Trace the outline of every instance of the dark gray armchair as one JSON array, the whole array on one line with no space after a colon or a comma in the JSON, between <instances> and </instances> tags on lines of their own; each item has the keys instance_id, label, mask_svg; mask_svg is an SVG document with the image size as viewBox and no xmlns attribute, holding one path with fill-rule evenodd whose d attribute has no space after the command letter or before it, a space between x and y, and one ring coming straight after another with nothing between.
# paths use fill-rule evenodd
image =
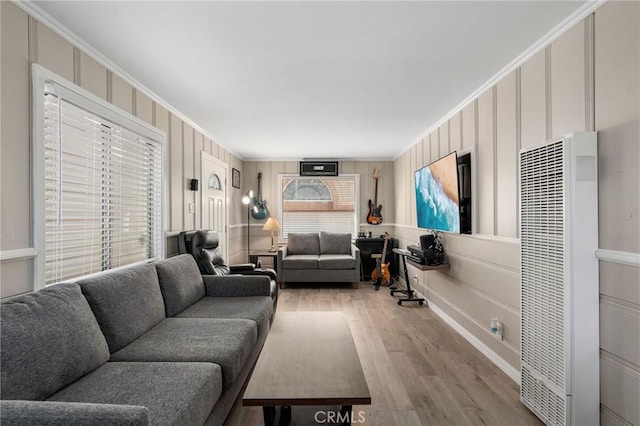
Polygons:
<instances>
[{"instance_id":1,"label":"dark gray armchair","mask_svg":"<svg viewBox=\"0 0 640 426\"><path fill-rule=\"evenodd\" d=\"M219 246L219 237L216 232L209 230L195 230L191 231L181 231L178 237L178 246L180 254L191 254L194 258L202 275L259 275L268 276L271 280L271 296L274 302L274 313L276 307L278 294L277 275L273 269L263 268L256 268L254 264L250 263L227 265L222 257Z\"/></svg>"}]
</instances>

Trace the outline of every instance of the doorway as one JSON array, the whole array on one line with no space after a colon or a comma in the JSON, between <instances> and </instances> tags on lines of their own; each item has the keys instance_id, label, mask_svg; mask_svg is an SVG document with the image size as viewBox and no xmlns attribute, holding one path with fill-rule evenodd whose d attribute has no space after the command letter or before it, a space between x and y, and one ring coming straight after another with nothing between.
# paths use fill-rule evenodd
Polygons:
<instances>
[{"instance_id":1,"label":"doorway","mask_svg":"<svg viewBox=\"0 0 640 426\"><path fill-rule=\"evenodd\" d=\"M202 229L208 229L216 232L219 236L220 252L224 260L227 259L228 249L227 220L228 196L227 183L228 165L207 153L201 150L202 192Z\"/></svg>"}]
</instances>

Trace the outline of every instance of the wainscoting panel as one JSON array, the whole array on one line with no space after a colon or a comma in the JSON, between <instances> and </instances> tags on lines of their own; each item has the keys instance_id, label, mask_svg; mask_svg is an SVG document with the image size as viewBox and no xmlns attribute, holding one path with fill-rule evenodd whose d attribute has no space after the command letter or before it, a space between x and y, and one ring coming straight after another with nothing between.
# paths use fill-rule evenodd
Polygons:
<instances>
[{"instance_id":1,"label":"wainscoting panel","mask_svg":"<svg viewBox=\"0 0 640 426\"><path fill-rule=\"evenodd\" d=\"M551 44L551 109L552 137L560 137L572 132L586 130L585 113L585 53L584 22L581 22L568 31Z\"/></svg>"},{"instance_id":2,"label":"wainscoting panel","mask_svg":"<svg viewBox=\"0 0 640 426\"><path fill-rule=\"evenodd\" d=\"M600 293L602 295L625 301L640 306L640 267L620 264L604 261L600 261Z\"/></svg>"},{"instance_id":3,"label":"wainscoting panel","mask_svg":"<svg viewBox=\"0 0 640 426\"><path fill-rule=\"evenodd\" d=\"M31 173L29 165L30 161L29 94L30 90L29 71L29 18L24 12L11 3L2 1L0 5L1 13L0 31L2 72L0 106L1 117L0 138L1 147L0 168L2 172L0 196L0 203L2 207L0 241L0 246L3 251L20 249L31 246L31 204L30 195ZM28 284L32 289L32 282ZM12 78L6 78L10 74Z\"/></svg>"},{"instance_id":4,"label":"wainscoting panel","mask_svg":"<svg viewBox=\"0 0 640 426\"><path fill-rule=\"evenodd\" d=\"M80 52L80 86L86 90L105 100L107 99L107 69L84 52Z\"/></svg>"},{"instance_id":5,"label":"wainscoting panel","mask_svg":"<svg viewBox=\"0 0 640 426\"><path fill-rule=\"evenodd\" d=\"M35 62L39 64L70 81L74 83L74 50L73 45L69 43L43 24L37 22L35 26L36 36L35 42L37 46L35 50L36 53Z\"/></svg>"},{"instance_id":6,"label":"wainscoting panel","mask_svg":"<svg viewBox=\"0 0 640 426\"><path fill-rule=\"evenodd\" d=\"M600 367L601 393L601 404L614 412L630 424L635 425L640 424L640 393L640 367L629 364L612 354L601 350Z\"/></svg>"},{"instance_id":7,"label":"wainscoting panel","mask_svg":"<svg viewBox=\"0 0 640 426\"><path fill-rule=\"evenodd\" d=\"M640 306L617 299L613 299L606 296L601 296L600 301L600 347L608 352L613 354L640 368Z\"/></svg>"},{"instance_id":8,"label":"wainscoting panel","mask_svg":"<svg viewBox=\"0 0 640 426\"><path fill-rule=\"evenodd\" d=\"M524 64L521 68L521 97L522 135L521 148L526 148L538 145L546 139L546 72L546 58L545 51L541 51Z\"/></svg>"},{"instance_id":9,"label":"wainscoting panel","mask_svg":"<svg viewBox=\"0 0 640 426\"><path fill-rule=\"evenodd\" d=\"M0 266L0 281L2 285L0 288L0 298L2 298L27 292L33 291L33 279L34 281L33 272L34 268L33 259L20 259L22 260L2 262Z\"/></svg>"},{"instance_id":10,"label":"wainscoting panel","mask_svg":"<svg viewBox=\"0 0 640 426\"><path fill-rule=\"evenodd\" d=\"M493 90L489 90L481 95L478 100L478 145L477 149L478 159L477 181L476 205L478 209L478 222L476 227L476 232L493 236L495 232L494 221L495 202L494 204L495 190L494 184L495 180L495 147L494 140L495 136L494 119L494 103Z\"/></svg>"}]
</instances>

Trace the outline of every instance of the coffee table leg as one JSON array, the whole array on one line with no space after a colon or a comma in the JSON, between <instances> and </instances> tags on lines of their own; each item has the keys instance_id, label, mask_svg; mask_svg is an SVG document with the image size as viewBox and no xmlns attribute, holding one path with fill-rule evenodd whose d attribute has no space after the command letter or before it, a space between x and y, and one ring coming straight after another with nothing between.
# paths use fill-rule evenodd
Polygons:
<instances>
[{"instance_id":1,"label":"coffee table leg","mask_svg":"<svg viewBox=\"0 0 640 426\"><path fill-rule=\"evenodd\" d=\"M276 411L274 406L264 406L263 409L263 414L264 422L265 426L273 426L274 424Z\"/></svg>"},{"instance_id":2,"label":"coffee table leg","mask_svg":"<svg viewBox=\"0 0 640 426\"><path fill-rule=\"evenodd\" d=\"M340 413L340 417L338 418L344 419L342 424L345 425L351 425L352 409L352 405L342 405L341 408Z\"/></svg>"}]
</instances>

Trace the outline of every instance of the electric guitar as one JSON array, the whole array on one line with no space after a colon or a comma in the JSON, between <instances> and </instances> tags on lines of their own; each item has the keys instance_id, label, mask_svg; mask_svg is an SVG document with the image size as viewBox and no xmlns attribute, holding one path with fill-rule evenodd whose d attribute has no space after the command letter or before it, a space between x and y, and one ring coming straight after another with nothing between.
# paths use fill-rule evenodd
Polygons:
<instances>
[{"instance_id":1,"label":"electric guitar","mask_svg":"<svg viewBox=\"0 0 640 426\"><path fill-rule=\"evenodd\" d=\"M261 220L266 218L269 214L267 207L267 200L262 200L261 195L261 181L262 175L259 171L257 178L258 184L257 197L253 197L253 202L254 208L251 209L251 214L254 219Z\"/></svg>"},{"instance_id":2,"label":"electric guitar","mask_svg":"<svg viewBox=\"0 0 640 426\"><path fill-rule=\"evenodd\" d=\"M372 279L376 282L376 289L378 289L381 284L388 285L390 278L389 266L390 262L385 263L386 258L387 246L390 235L385 231L384 243L381 255L371 255L376 257L376 268L372 271L371 275Z\"/></svg>"},{"instance_id":3,"label":"electric guitar","mask_svg":"<svg viewBox=\"0 0 640 426\"><path fill-rule=\"evenodd\" d=\"M380 176L380 168L375 168L373 175L375 182L375 193L373 202L369 198L369 212L367 216L367 223L375 225L381 224L383 220L381 212L383 206L377 204L378 186L378 180Z\"/></svg>"}]
</instances>

